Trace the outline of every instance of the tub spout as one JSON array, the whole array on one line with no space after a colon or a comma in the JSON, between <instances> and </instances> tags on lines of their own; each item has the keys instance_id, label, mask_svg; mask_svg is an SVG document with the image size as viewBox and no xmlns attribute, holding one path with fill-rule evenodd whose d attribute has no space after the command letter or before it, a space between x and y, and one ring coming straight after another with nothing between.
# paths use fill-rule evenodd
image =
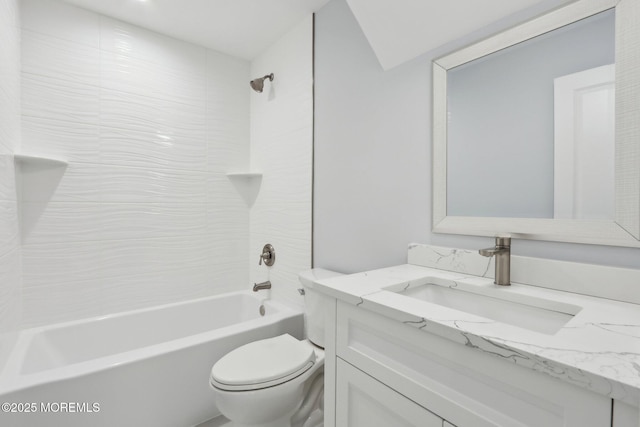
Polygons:
<instances>
[{"instance_id":1,"label":"tub spout","mask_svg":"<svg viewBox=\"0 0 640 427\"><path fill-rule=\"evenodd\" d=\"M258 283L254 283L253 290L255 292L259 292L257 291L261 290L271 289L272 286L270 281L264 281L266 282Z\"/></svg>"}]
</instances>

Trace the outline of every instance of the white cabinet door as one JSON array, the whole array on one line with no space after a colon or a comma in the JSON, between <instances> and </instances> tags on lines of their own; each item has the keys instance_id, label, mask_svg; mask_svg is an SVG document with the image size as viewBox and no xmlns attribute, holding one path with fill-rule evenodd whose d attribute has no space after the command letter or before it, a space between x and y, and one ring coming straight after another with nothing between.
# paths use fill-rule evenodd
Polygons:
<instances>
[{"instance_id":1,"label":"white cabinet door","mask_svg":"<svg viewBox=\"0 0 640 427\"><path fill-rule=\"evenodd\" d=\"M452 424L446 421L443 421L443 427L457 427Z\"/></svg>"},{"instance_id":2,"label":"white cabinet door","mask_svg":"<svg viewBox=\"0 0 640 427\"><path fill-rule=\"evenodd\" d=\"M443 420L405 397L349 364L338 358L337 362L336 393L336 427L442 427Z\"/></svg>"},{"instance_id":3,"label":"white cabinet door","mask_svg":"<svg viewBox=\"0 0 640 427\"><path fill-rule=\"evenodd\" d=\"M614 400L613 410L613 420L612 427L636 427L640 426L640 409L637 407L629 405L617 400Z\"/></svg>"}]
</instances>

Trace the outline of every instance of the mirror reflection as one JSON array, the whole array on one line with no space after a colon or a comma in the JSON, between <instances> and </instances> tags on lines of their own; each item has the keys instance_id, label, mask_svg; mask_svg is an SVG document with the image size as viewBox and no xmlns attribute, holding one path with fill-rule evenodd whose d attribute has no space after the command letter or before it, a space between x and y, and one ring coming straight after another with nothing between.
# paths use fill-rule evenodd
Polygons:
<instances>
[{"instance_id":1,"label":"mirror reflection","mask_svg":"<svg viewBox=\"0 0 640 427\"><path fill-rule=\"evenodd\" d=\"M446 212L448 216L581 219L613 219L615 215L615 176L614 172L615 112L615 16L613 10L609 10L448 70L447 75L447 175Z\"/></svg>"}]
</instances>

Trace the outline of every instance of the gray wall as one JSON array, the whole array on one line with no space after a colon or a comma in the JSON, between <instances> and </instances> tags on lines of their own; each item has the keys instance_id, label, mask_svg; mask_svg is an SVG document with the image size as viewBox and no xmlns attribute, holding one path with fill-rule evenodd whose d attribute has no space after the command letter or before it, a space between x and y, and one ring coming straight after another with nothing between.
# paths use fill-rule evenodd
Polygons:
<instances>
[{"instance_id":1,"label":"gray wall","mask_svg":"<svg viewBox=\"0 0 640 427\"><path fill-rule=\"evenodd\" d=\"M333 0L317 13L315 33L315 144L314 223L314 266L333 269L344 272L353 272L406 263L407 244L414 242L470 249L491 246L492 238L437 234L431 233L431 65L432 59L520 22L556 5L558 1L545 1L536 7L506 18L497 23L386 72L382 70L345 0ZM513 254L626 267L640 268L640 249L518 240L513 241Z\"/></svg>"}]
</instances>

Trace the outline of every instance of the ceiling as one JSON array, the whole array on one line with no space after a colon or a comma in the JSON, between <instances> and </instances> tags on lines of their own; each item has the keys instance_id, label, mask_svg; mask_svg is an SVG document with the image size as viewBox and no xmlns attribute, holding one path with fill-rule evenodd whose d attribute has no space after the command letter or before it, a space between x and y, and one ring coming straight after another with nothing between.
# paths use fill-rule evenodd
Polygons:
<instances>
[{"instance_id":1,"label":"ceiling","mask_svg":"<svg viewBox=\"0 0 640 427\"><path fill-rule=\"evenodd\" d=\"M65 0L66 2L145 28L238 57L250 60L266 49L306 16L319 9L330 0L107 0Z\"/></svg>"},{"instance_id":2,"label":"ceiling","mask_svg":"<svg viewBox=\"0 0 640 427\"><path fill-rule=\"evenodd\" d=\"M63 0L69 3L139 26L241 58L251 60L277 40L306 16L317 11L331 0L76 0ZM537 8L539 13L571 0L346 0L349 5L383 68L389 69L430 50L434 49L503 18L528 8Z\"/></svg>"},{"instance_id":3,"label":"ceiling","mask_svg":"<svg viewBox=\"0 0 640 427\"><path fill-rule=\"evenodd\" d=\"M533 9L535 15L573 0L448 0L444 1L424 0L346 0L384 69L389 69L428 51L432 50L501 19L529 8Z\"/></svg>"}]
</instances>

